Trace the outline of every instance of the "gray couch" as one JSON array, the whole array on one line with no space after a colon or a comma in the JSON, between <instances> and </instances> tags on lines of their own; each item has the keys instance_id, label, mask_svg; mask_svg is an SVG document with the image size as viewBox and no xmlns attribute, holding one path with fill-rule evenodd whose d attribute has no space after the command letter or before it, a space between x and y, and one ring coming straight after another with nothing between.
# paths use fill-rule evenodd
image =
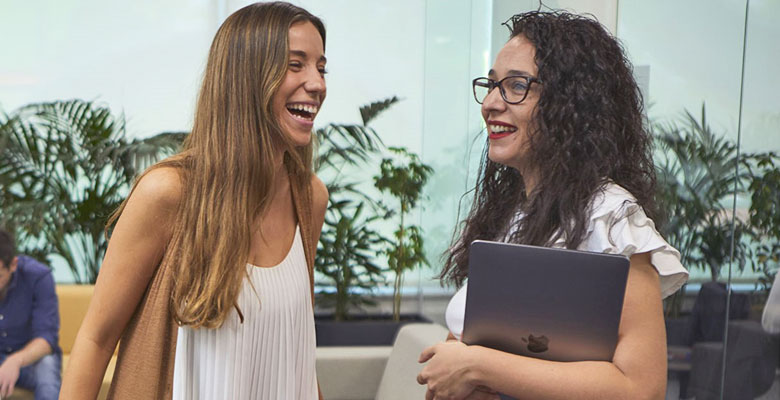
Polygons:
<instances>
[{"instance_id":1,"label":"gray couch","mask_svg":"<svg viewBox=\"0 0 780 400\"><path fill-rule=\"evenodd\" d=\"M415 378L423 366L416 361L424 348L446 339L448 332L442 325L422 323L405 325L399 332L392 347L317 347L317 370L318 378L323 395L326 400L395 400L424 399L426 387L418 384Z\"/></svg>"}]
</instances>

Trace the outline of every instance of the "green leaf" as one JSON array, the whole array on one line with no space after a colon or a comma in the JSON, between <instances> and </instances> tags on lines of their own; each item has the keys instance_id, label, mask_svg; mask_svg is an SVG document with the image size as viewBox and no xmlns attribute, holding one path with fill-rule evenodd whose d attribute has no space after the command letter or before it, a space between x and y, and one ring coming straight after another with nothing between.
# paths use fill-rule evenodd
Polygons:
<instances>
[{"instance_id":1,"label":"green leaf","mask_svg":"<svg viewBox=\"0 0 780 400\"><path fill-rule=\"evenodd\" d=\"M360 107L360 113L363 121L363 125L367 125L374 119L395 104L401 100L394 96L389 98L374 102L364 106Z\"/></svg>"},{"instance_id":2,"label":"green leaf","mask_svg":"<svg viewBox=\"0 0 780 400\"><path fill-rule=\"evenodd\" d=\"M107 107L83 100L68 100L26 105L0 118L0 155L4 161L0 166L0 185L3 189L0 198L0 223L12 225L20 244L20 252L64 259L77 282L94 282L107 246L103 231L106 220L126 196L137 174L163 156L176 151L184 133L165 133L145 139L130 140L126 136L124 116L114 116Z\"/></svg>"}]
</instances>

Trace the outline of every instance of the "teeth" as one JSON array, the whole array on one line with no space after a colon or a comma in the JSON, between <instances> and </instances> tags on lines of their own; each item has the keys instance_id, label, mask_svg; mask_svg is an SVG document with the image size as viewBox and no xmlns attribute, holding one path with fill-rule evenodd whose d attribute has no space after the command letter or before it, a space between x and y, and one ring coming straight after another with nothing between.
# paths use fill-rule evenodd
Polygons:
<instances>
[{"instance_id":1,"label":"teeth","mask_svg":"<svg viewBox=\"0 0 780 400\"><path fill-rule=\"evenodd\" d=\"M296 103L292 104L288 104L287 107L288 109L295 110L304 111L312 114L316 114L318 110L317 106L308 105L299 103Z\"/></svg>"},{"instance_id":2,"label":"teeth","mask_svg":"<svg viewBox=\"0 0 780 400\"><path fill-rule=\"evenodd\" d=\"M495 133L508 132L512 132L516 130L516 128L514 127L505 126L501 125L489 125L489 128L491 132Z\"/></svg>"}]
</instances>

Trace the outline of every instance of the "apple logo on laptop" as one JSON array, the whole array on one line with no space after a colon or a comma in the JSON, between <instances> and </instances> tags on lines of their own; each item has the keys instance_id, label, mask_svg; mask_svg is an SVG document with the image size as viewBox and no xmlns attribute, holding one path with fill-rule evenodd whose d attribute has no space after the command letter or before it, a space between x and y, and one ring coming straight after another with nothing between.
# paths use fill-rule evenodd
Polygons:
<instances>
[{"instance_id":1,"label":"apple logo on laptop","mask_svg":"<svg viewBox=\"0 0 780 400\"><path fill-rule=\"evenodd\" d=\"M522 341L528 344L528 351L535 353L540 353L548 350L548 346L549 340L545 335L537 336L532 335L534 334L529 334L529 338L522 337Z\"/></svg>"}]
</instances>

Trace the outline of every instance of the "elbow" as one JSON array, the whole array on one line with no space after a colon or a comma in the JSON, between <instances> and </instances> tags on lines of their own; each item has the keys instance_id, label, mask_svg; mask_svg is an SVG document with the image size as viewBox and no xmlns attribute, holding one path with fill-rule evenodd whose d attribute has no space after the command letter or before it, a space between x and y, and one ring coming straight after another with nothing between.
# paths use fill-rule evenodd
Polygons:
<instances>
[{"instance_id":1,"label":"elbow","mask_svg":"<svg viewBox=\"0 0 780 400\"><path fill-rule=\"evenodd\" d=\"M82 339L88 346L95 349L99 352L103 354L113 354L115 350L116 346L118 342L118 338L115 339L104 336L106 335L101 336L85 335Z\"/></svg>"},{"instance_id":2,"label":"elbow","mask_svg":"<svg viewBox=\"0 0 780 400\"><path fill-rule=\"evenodd\" d=\"M81 328L77 334L73 349L73 353L83 348L91 349L91 351L96 351L101 354L113 354L118 343L121 332L110 329L99 329L86 323Z\"/></svg>"},{"instance_id":3,"label":"elbow","mask_svg":"<svg viewBox=\"0 0 780 400\"><path fill-rule=\"evenodd\" d=\"M33 337L35 338L36 345L42 352L45 351L45 354L50 354L54 352L55 346L57 342L56 336L51 334L43 333L34 333Z\"/></svg>"},{"instance_id":4,"label":"elbow","mask_svg":"<svg viewBox=\"0 0 780 400\"><path fill-rule=\"evenodd\" d=\"M630 385L623 398L627 400L664 400L666 397L666 379L660 379L660 380L636 382Z\"/></svg>"},{"instance_id":5,"label":"elbow","mask_svg":"<svg viewBox=\"0 0 780 400\"><path fill-rule=\"evenodd\" d=\"M655 365L647 364L641 368L638 363L628 371L621 369L618 365L614 364L613 365L617 374L613 375L615 386L612 386L612 393L601 393L607 397L612 398L630 400L664 400L666 396L667 379L666 368L666 363Z\"/></svg>"},{"instance_id":6,"label":"elbow","mask_svg":"<svg viewBox=\"0 0 780 400\"><path fill-rule=\"evenodd\" d=\"M666 397L666 391L667 383L665 378L659 385L657 385L654 392L653 391L649 397L648 395L648 399L659 400L664 400Z\"/></svg>"},{"instance_id":7,"label":"elbow","mask_svg":"<svg viewBox=\"0 0 780 400\"><path fill-rule=\"evenodd\" d=\"M631 396L630 399L651 400L664 400L666 395L666 386L665 384L660 388L651 388L654 390L647 390L643 393L636 393L635 392L636 396Z\"/></svg>"}]
</instances>

